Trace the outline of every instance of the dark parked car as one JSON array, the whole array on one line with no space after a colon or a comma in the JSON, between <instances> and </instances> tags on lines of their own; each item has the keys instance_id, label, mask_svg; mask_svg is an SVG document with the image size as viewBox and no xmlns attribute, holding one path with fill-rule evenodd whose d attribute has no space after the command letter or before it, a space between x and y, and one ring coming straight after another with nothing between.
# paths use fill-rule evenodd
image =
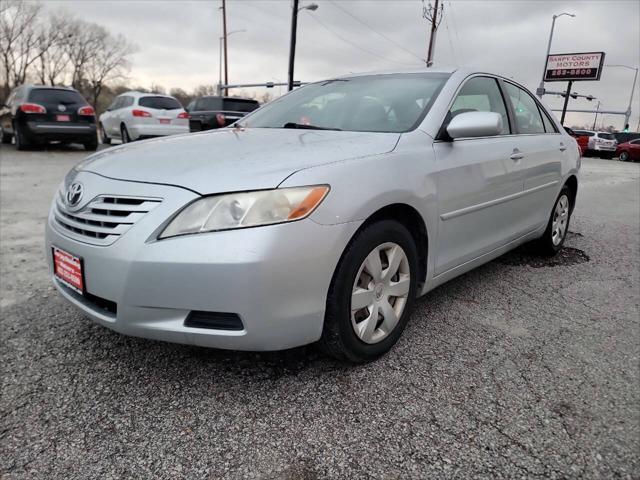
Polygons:
<instances>
[{"instance_id":1,"label":"dark parked car","mask_svg":"<svg viewBox=\"0 0 640 480\"><path fill-rule=\"evenodd\" d=\"M241 98L209 96L200 97L190 102L186 109L190 116L189 126L191 132L219 128L227 126L235 122L247 114L257 109L260 105L256 100Z\"/></svg>"},{"instance_id":2,"label":"dark parked car","mask_svg":"<svg viewBox=\"0 0 640 480\"><path fill-rule=\"evenodd\" d=\"M0 111L1 143L9 144L15 138L16 149L22 150L30 146L40 145L54 141L65 143L81 143L88 150L96 150L98 144L94 109L75 89L64 87L39 86L23 85L13 90Z\"/></svg>"}]
</instances>

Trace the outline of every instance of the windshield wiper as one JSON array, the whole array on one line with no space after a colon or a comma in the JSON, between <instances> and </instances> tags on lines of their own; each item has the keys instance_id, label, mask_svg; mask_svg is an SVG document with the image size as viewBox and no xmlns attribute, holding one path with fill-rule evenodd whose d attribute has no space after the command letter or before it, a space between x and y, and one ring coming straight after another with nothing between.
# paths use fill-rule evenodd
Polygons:
<instances>
[{"instance_id":1,"label":"windshield wiper","mask_svg":"<svg viewBox=\"0 0 640 480\"><path fill-rule=\"evenodd\" d=\"M283 125L283 128L290 129L299 129L322 130L326 130L339 131L342 129L336 128L330 128L317 126L313 125L303 124L292 122L288 122Z\"/></svg>"}]
</instances>

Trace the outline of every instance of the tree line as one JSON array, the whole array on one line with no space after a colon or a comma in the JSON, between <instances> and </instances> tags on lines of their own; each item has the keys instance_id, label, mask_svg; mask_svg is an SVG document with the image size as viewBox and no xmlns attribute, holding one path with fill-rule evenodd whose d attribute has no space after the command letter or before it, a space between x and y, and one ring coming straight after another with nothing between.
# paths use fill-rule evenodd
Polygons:
<instances>
[{"instance_id":1,"label":"tree line","mask_svg":"<svg viewBox=\"0 0 640 480\"><path fill-rule=\"evenodd\" d=\"M108 82L124 81L130 66L129 58L138 48L121 35L114 35L101 25L84 21L65 14L44 15L42 4L24 2L17 0L3 0L0 4L0 54L2 82L2 100L6 99L13 88L28 82L50 85L69 85L78 90L94 105L98 104Z\"/></svg>"},{"instance_id":2,"label":"tree line","mask_svg":"<svg viewBox=\"0 0 640 480\"><path fill-rule=\"evenodd\" d=\"M78 19L65 12L46 15L42 3L13 0L0 0L0 103L4 104L11 91L17 86L27 83L56 86L71 86L77 90L100 112L104 111L116 96L130 90L157 93L167 93L175 97L185 106L194 98L205 95L216 95L216 88L212 85L201 85L189 93L181 88L172 88L167 92L162 86L154 85L148 88L128 85L130 80L127 76L131 67L130 57L139 49L122 35L114 35L101 25ZM258 99L264 102L271 100L271 94L266 92Z\"/></svg>"}]
</instances>

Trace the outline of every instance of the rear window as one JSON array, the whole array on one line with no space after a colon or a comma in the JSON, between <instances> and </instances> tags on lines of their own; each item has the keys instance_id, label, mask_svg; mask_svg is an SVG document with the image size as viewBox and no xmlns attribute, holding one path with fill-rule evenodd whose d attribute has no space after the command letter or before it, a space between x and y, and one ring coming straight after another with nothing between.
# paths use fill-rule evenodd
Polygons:
<instances>
[{"instance_id":1,"label":"rear window","mask_svg":"<svg viewBox=\"0 0 640 480\"><path fill-rule=\"evenodd\" d=\"M217 97L206 97L197 100L195 106L195 111L217 111L222 110L221 105L221 98Z\"/></svg>"},{"instance_id":2,"label":"rear window","mask_svg":"<svg viewBox=\"0 0 640 480\"><path fill-rule=\"evenodd\" d=\"M71 104L79 104L77 103L85 104L86 102L78 92L66 90L52 89L33 89L29 95L29 101L42 103Z\"/></svg>"},{"instance_id":3,"label":"rear window","mask_svg":"<svg viewBox=\"0 0 640 480\"><path fill-rule=\"evenodd\" d=\"M175 99L170 97L154 96L150 96L148 97L144 97L139 99L138 104L143 107L154 109L164 110L168 110L181 109L182 105Z\"/></svg>"},{"instance_id":4,"label":"rear window","mask_svg":"<svg viewBox=\"0 0 640 480\"><path fill-rule=\"evenodd\" d=\"M594 133L592 132L578 130L574 130L574 134L575 132L577 135L590 137L594 135Z\"/></svg>"},{"instance_id":5,"label":"rear window","mask_svg":"<svg viewBox=\"0 0 640 480\"><path fill-rule=\"evenodd\" d=\"M598 133L598 137L603 139L610 140L615 140L615 136L613 134L607 133Z\"/></svg>"},{"instance_id":6,"label":"rear window","mask_svg":"<svg viewBox=\"0 0 640 480\"><path fill-rule=\"evenodd\" d=\"M224 111L244 112L246 113L251 112L259 108L259 104L255 101L241 100L224 100Z\"/></svg>"}]
</instances>

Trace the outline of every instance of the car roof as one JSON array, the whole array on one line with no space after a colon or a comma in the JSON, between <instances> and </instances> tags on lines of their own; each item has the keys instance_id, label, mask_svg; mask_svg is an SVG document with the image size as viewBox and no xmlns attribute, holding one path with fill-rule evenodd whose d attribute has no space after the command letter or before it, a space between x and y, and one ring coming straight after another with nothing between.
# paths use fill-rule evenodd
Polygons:
<instances>
[{"instance_id":1,"label":"car roof","mask_svg":"<svg viewBox=\"0 0 640 480\"><path fill-rule=\"evenodd\" d=\"M146 92L132 91L128 91L120 94L117 96L131 96L137 98L149 97L150 96L157 97L176 98L170 95L159 93Z\"/></svg>"},{"instance_id":2,"label":"car roof","mask_svg":"<svg viewBox=\"0 0 640 480\"><path fill-rule=\"evenodd\" d=\"M72 91L77 92L77 90L72 87L64 86L54 86L42 85L28 84L22 86L29 90L42 89L59 90L66 91Z\"/></svg>"}]
</instances>

